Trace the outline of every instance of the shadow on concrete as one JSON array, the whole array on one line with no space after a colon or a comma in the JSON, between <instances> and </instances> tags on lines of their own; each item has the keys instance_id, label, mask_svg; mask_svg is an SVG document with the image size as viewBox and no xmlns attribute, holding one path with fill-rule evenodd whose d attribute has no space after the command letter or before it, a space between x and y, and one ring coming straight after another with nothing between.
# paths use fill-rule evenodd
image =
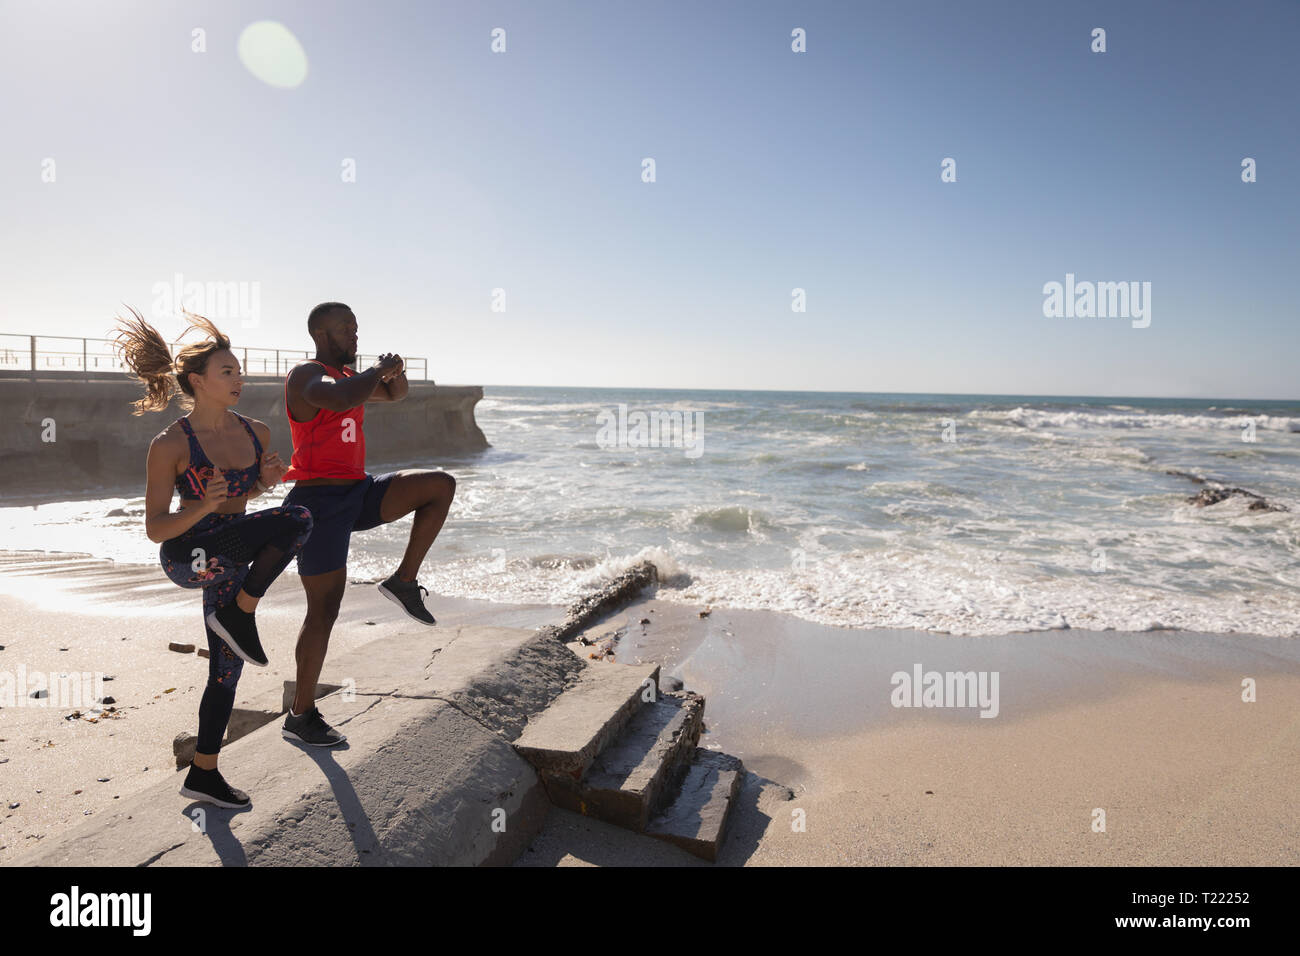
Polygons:
<instances>
[{"instance_id":1,"label":"shadow on concrete","mask_svg":"<svg viewBox=\"0 0 1300 956\"><path fill-rule=\"evenodd\" d=\"M347 741L335 747L321 748L286 740L291 744L311 758L315 762L330 785L344 825L348 831L356 852L358 863L363 866L372 865L384 865L381 860L382 853L377 835L374 831L367 814L346 771L336 763L333 756L336 751L351 749Z\"/></svg>"},{"instance_id":2,"label":"shadow on concrete","mask_svg":"<svg viewBox=\"0 0 1300 956\"><path fill-rule=\"evenodd\" d=\"M240 809L221 808L201 801L193 801L182 812L187 824L191 827L199 826L203 835L207 837L223 866L248 866L247 857L241 842L233 834L230 823L237 815L250 812L251 806ZM196 811L202 811L202 818L195 818Z\"/></svg>"}]
</instances>

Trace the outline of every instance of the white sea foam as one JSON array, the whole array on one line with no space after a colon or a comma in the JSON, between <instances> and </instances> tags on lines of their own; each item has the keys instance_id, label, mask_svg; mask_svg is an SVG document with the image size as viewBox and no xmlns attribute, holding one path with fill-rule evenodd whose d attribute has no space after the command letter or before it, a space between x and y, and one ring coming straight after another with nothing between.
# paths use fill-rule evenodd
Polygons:
<instances>
[{"instance_id":1,"label":"white sea foam","mask_svg":"<svg viewBox=\"0 0 1300 956\"><path fill-rule=\"evenodd\" d=\"M1094 411L1072 411L1041 409L1019 406L1012 409L973 409L965 415L967 419L1034 429L1043 428L1070 428L1074 429L1101 428L1156 429L1162 428L1231 430L1240 432L1244 421L1254 421L1256 429L1292 432L1300 429L1300 418L1272 416L1263 414L1246 414L1225 416L1182 413L1142 412L1116 414Z\"/></svg>"},{"instance_id":2,"label":"white sea foam","mask_svg":"<svg viewBox=\"0 0 1300 956\"><path fill-rule=\"evenodd\" d=\"M826 562L810 562L802 573L784 570L734 571L696 568L685 588L661 588L658 597L679 602L779 611L828 625L861 628L910 628L974 636L1067 628L1142 631L1165 628L1300 637L1300 596L1290 590L1262 597L1177 594L1084 572L1065 578L1033 577L1013 570L1002 571L997 560L943 568L914 555L884 553L871 558L838 556Z\"/></svg>"},{"instance_id":3,"label":"white sea foam","mask_svg":"<svg viewBox=\"0 0 1300 956\"><path fill-rule=\"evenodd\" d=\"M495 403L483 408L489 400L484 398L476 404L476 413L480 410L490 411L494 413L507 412L525 412L540 416L579 411L590 411L594 412L611 407L607 403L589 402L546 404L542 403L532 404L523 403L519 404Z\"/></svg>"}]
</instances>

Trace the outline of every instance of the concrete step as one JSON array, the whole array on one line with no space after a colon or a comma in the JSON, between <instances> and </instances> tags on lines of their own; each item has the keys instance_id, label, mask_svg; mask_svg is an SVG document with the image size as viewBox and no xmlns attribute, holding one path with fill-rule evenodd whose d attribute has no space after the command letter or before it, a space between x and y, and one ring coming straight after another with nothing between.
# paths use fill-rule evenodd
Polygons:
<instances>
[{"instance_id":1,"label":"concrete step","mask_svg":"<svg viewBox=\"0 0 1300 956\"><path fill-rule=\"evenodd\" d=\"M557 806L643 833L651 817L660 810L684 774L697 746L703 723L704 698L689 691L681 694L663 694L635 714L618 738L598 755L580 782L565 774L541 774L551 801Z\"/></svg>"},{"instance_id":2,"label":"concrete step","mask_svg":"<svg viewBox=\"0 0 1300 956\"><path fill-rule=\"evenodd\" d=\"M678 796L664 811L652 820L646 830L647 835L667 841L711 862L716 862L718 852L723 842L731 809L736 800L744 775L744 765L737 757L696 747L693 762L688 768Z\"/></svg>"},{"instance_id":3,"label":"concrete step","mask_svg":"<svg viewBox=\"0 0 1300 956\"><path fill-rule=\"evenodd\" d=\"M658 697L659 664L633 665L602 663L586 667L576 683L555 698L545 710L532 717L513 745L517 753L539 771L555 775L563 774L579 781L600 752L617 737L634 714L647 702L649 688L654 687L653 696Z\"/></svg>"}]
</instances>

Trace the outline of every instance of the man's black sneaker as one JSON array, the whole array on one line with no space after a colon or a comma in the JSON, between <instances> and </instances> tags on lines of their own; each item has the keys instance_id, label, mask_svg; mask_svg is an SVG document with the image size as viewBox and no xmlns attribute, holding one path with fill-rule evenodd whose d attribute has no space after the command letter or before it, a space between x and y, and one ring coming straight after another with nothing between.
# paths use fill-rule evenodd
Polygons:
<instances>
[{"instance_id":1,"label":"man's black sneaker","mask_svg":"<svg viewBox=\"0 0 1300 956\"><path fill-rule=\"evenodd\" d=\"M229 786L216 768L205 770L192 763L180 792L181 796L213 804L220 807L232 809L241 809L249 806L251 801L247 794Z\"/></svg>"},{"instance_id":2,"label":"man's black sneaker","mask_svg":"<svg viewBox=\"0 0 1300 956\"><path fill-rule=\"evenodd\" d=\"M377 585L378 591L403 609L409 617L428 625L436 625L436 620L425 607L420 591L427 595L428 591L416 581L410 582L401 581L395 571L387 580Z\"/></svg>"},{"instance_id":3,"label":"man's black sneaker","mask_svg":"<svg viewBox=\"0 0 1300 956\"><path fill-rule=\"evenodd\" d=\"M290 712L286 719L282 729L282 735L286 738L317 746L332 746L343 743L347 738L327 724L315 706L304 714L295 716Z\"/></svg>"},{"instance_id":4,"label":"man's black sneaker","mask_svg":"<svg viewBox=\"0 0 1300 956\"><path fill-rule=\"evenodd\" d=\"M267 666L268 660L261 646L253 612L247 612L238 607L236 601L232 600L228 603L218 607L205 618L208 626L221 637L234 653L244 660L256 666L263 667Z\"/></svg>"}]
</instances>

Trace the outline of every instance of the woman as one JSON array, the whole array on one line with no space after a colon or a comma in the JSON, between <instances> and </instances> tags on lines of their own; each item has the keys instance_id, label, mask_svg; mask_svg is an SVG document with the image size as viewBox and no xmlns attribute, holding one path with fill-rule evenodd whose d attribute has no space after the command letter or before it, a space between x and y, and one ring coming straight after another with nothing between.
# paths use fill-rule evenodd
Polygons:
<instances>
[{"instance_id":1,"label":"woman","mask_svg":"<svg viewBox=\"0 0 1300 956\"><path fill-rule=\"evenodd\" d=\"M147 458L146 535L160 544L160 560L167 576L184 588L202 588L209 654L209 678L200 702L197 750L180 793L185 797L239 810L251 802L246 793L229 786L217 769L218 754L232 710L244 660L261 667L267 664L255 625L254 610L269 586L300 550L312 529L312 516L304 506L290 506L245 513L246 502L278 483L287 469L275 452L261 454L270 437L269 426L234 413L242 385L241 369L228 340L208 319L187 313L191 321L183 336L197 327L208 339L182 348L173 361L164 338L132 309L133 320L119 319L117 340L122 360L146 390L145 397L133 403L135 415L166 409L179 388L181 406L190 410L151 441ZM182 509L170 513L173 488L180 493Z\"/></svg>"}]
</instances>

